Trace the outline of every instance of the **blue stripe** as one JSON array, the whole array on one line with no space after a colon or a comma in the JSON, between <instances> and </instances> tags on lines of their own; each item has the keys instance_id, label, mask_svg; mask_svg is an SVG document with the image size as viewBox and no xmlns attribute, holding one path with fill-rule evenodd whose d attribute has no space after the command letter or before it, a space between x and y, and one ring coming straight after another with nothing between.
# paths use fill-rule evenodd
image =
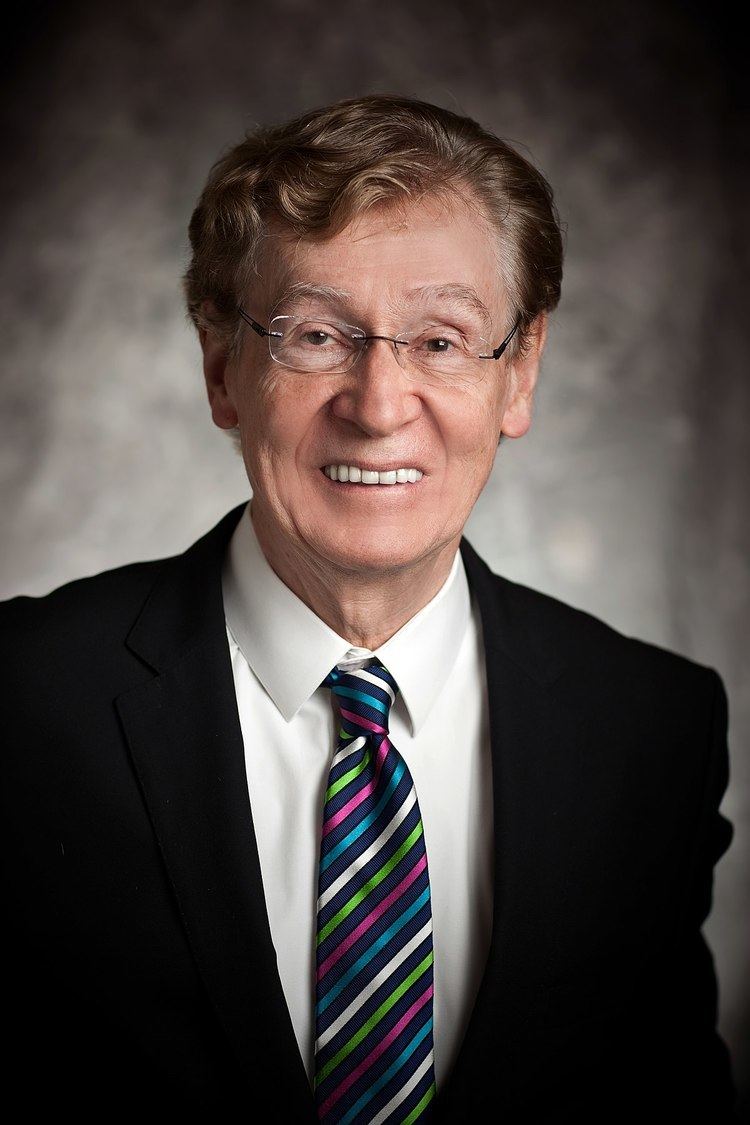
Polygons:
<instances>
[{"instance_id":1,"label":"blue stripe","mask_svg":"<svg viewBox=\"0 0 750 1125\"><path fill-rule=\"evenodd\" d=\"M348 1125L359 1112L390 1080L406 1062L433 1027L433 1017L431 1016L415 1035L411 1041L394 1062L375 1084L366 1090L359 1099L339 1121L339 1125Z\"/></svg>"},{"instance_id":2,"label":"blue stripe","mask_svg":"<svg viewBox=\"0 0 750 1125\"><path fill-rule=\"evenodd\" d=\"M361 691L340 686L336 686L333 690L337 696L346 696L355 699L361 700L369 706L387 715L390 708L390 698L387 705L383 702L375 697Z\"/></svg>"},{"instance_id":3,"label":"blue stripe","mask_svg":"<svg viewBox=\"0 0 750 1125\"><path fill-rule=\"evenodd\" d=\"M347 972L316 1006L316 1014L322 1014L333 1000L392 937L401 930L430 899L430 889L429 884L419 897L381 936L351 967ZM319 981L318 988L324 985L324 981Z\"/></svg>"},{"instance_id":4,"label":"blue stripe","mask_svg":"<svg viewBox=\"0 0 750 1125\"><path fill-rule=\"evenodd\" d=\"M333 861L376 820L388 799L397 786L404 772L405 764L402 759L394 770L383 796L371 814L361 822L329 852L321 858L320 865L321 872L325 872Z\"/></svg>"},{"instance_id":5,"label":"blue stripe","mask_svg":"<svg viewBox=\"0 0 750 1125\"><path fill-rule=\"evenodd\" d=\"M357 1015L357 1024L362 1027L386 999L397 989L432 950L431 934L427 934L420 943L409 955L378 987L359 1008ZM327 1043L318 1054L316 1069L321 1070L348 1040L354 1032L349 1022L344 1025ZM431 964L419 979L424 979L426 988L427 983L434 980L433 966ZM404 1010L411 1004L410 990L413 994L413 986L400 1000L409 1001L404 1005ZM384 966L375 962L371 974L373 979ZM331 1020L326 1020L329 1024L345 1010L343 1005L340 1010L331 1014Z\"/></svg>"},{"instance_id":6,"label":"blue stripe","mask_svg":"<svg viewBox=\"0 0 750 1125\"><path fill-rule=\"evenodd\" d=\"M397 827L388 841L362 866L362 856L378 837L384 829L378 824L373 825L357 842L355 857L353 848L350 858L350 863L357 863L357 870L318 913L319 931L350 898L355 889L366 887L370 879L396 851L420 822L420 811L416 802L408 813ZM384 898L391 888L393 877L397 873L398 867L377 887L378 898ZM320 880L320 894L324 893L334 881L334 876L330 880L324 879ZM399 882L403 872L394 881Z\"/></svg>"}]
</instances>

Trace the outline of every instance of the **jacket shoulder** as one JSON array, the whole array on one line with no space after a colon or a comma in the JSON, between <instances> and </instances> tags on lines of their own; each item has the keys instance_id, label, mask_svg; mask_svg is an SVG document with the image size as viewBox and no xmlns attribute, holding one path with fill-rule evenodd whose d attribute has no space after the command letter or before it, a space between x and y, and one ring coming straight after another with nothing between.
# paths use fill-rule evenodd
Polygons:
<instances>
[{"instance_id":1,"label":"jacket shoulder","mask_svg":"<svg viewBox=\"0 0 750 1125\"><path fill-rule=\"evenodd\" d=\"M518 611L528 622L538 622L548 637L569 654L580 652L582 656L599 654L607 650L621 655L624 659L643 660L666 670L676 670L708 669L691 658L665 646L625 633L591 612L563 601L554 596L495 575L496 581L513 590L509 595L515 603Z\"/></svg>"},{"instance_id":2,"label":"jacket shoulder","mask_svg":"<svg viewBox=\"0 0 750 1125\"><path fill-rule=\"evenodd\" d=\"M643 687L652 681L655 687L666 681L678 681L686 688L692 683L706 685L709 679L713 691L718 675L714 669L670 648L623 632L592 613L567 603L553 596L495 575L496 581L504 585L515 610L553 653L559 654L562 663L587 670L595 679L616 674L620 677L636 679Z\"/></svg>"},{"instance_id":3,"label":"jacket shoulder","mask_svg":"<svg viewBox=\"0 0 750 1125\"><path fill-rule=\"evenodd\" d=\"M37 652L63 645L69 650L82 643L95 649L97 638L117 634L122 638L163 569L172 561L173 556L160 559L130 563L89 576L72 580L41 596L20 595L0 603L0 633L3 649L15 663L26 651Z\"/></svg>"},{"instance_id":4,"label":"jacket shoulder","mask_svg":"<svg viewBox=\"0 0 750 1125\"><path fill-rule=\"evenodd\" d=\"M590 612L567 603L556 597L495 573L467 541L463 540L461 549L470 585L479 603L483 622L485 644L503 651L533 675L547 682L553 682L567 671L597 690L636 687L641 698L657 695L667 687L689 692L692 685L711 696L721 682L716 670L666 647L626 634Z\"/></svg>"},{"instance_id":5,"label":"jacket shoulder","mask_svg":"<svg viewBox=\"0 0 750 1125\"><path fill-rule=\"evenodd\" d=\"M153 672L153 659L176 655L196 632L223 634L218 625L221 602L221 564L228 541L246 505L242 503L224 515L215 526L181 552L153 560L134 562L66 583L43 597L20 596L0 604L0 659L5 673L4 690L9 701L53 697L111 696L144 676L144 664ZM145 618L149 621L150 648L136 632Z\"/></svg>"}]
</instances>

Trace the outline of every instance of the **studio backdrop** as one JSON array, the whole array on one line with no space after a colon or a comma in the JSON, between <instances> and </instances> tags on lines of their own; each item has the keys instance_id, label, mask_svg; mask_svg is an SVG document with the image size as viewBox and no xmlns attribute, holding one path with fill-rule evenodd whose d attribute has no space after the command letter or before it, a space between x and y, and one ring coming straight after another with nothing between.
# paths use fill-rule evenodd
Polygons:
<instances>
[{"instance_id":1,"label":"studio backdrop","mask_svg":"<svg viewBox=\"0 0 750 1125\"><path fill-rule=\"evenodd\" d=\"M563 299L552 320L531 432L521 440L502 442L491 479L471 518L466 535L496 571L590 611L620 629L717 668L730 694L731 782L721 811L735 824L735 842L717 867L713 912L705 931L715 955L720 987L720 1029L732 1049L736 1077L747 1098L750 1075L749 999L750 705L747 484L750 395L746 355L746 201L741 193L746 122L740 112L735 34L720 9L632 0L601 5L427 0L410 3L279 0L264 5L235 0L118 3L19 4L20 29L4 64L1 242L3 543L0 596L45 593L64 581L132 560L179 552L250 491L240 458L209 418L196 339L184 316L179 280L187 262L187 223L212 161L256 124L276 122L327 102L372 92L406 93L469 115L521 149L548 176L567 233Z\"/></svg>"}]
</instances>

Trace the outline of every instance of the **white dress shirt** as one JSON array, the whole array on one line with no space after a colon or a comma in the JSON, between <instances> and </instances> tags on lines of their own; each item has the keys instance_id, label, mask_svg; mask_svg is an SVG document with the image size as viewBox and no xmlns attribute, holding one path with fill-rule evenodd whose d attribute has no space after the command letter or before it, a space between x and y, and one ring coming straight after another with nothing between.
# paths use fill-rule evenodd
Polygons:
<instances>
[{"instance_id":1,"label":"white dress shirt","mask_svg":"<svg viewBox=\"0 0 750 1125\"><path fill-rule=\"evenodd\" d=\"M492 922L493 850L492 781L485 664L479 613L472 601L461 556L457 550L449 576L433 599L377 650L353 649L291 591L269 566L256 537L248 503L229 544L222 576L228 640L244 746L248 786L270 928L287 1005L311 1086L314 1076L317 884L324 797L338 729L331 692L320 684L339 661L377 655L393 675L400 689L389 716L390 737L412 773L422 817L431 889L434 963L434 1061L437 1090L450 1073L463 1039L487 959Z\"/></svg>"}]
</instances>

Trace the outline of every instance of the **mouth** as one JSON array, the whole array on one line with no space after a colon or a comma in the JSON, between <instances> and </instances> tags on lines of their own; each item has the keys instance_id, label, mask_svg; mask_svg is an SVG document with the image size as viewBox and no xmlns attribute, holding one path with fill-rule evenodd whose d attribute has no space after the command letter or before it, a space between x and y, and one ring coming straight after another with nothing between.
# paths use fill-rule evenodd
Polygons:
<instances>
[{"instance_id":1,"label":"mouth","mask_svg":"<svg viewBox=\"0 0 750 1125\"><path fill-rule=\"evenodd\" d=\"M387 486L402 485L413 485L419 482L424 475L421 470L413 466L392 466L376 468L372 466L363 466L359 464L327 464L320 469L333 482L371 487L375 485Z\"/></svg>"}]
</instances>

